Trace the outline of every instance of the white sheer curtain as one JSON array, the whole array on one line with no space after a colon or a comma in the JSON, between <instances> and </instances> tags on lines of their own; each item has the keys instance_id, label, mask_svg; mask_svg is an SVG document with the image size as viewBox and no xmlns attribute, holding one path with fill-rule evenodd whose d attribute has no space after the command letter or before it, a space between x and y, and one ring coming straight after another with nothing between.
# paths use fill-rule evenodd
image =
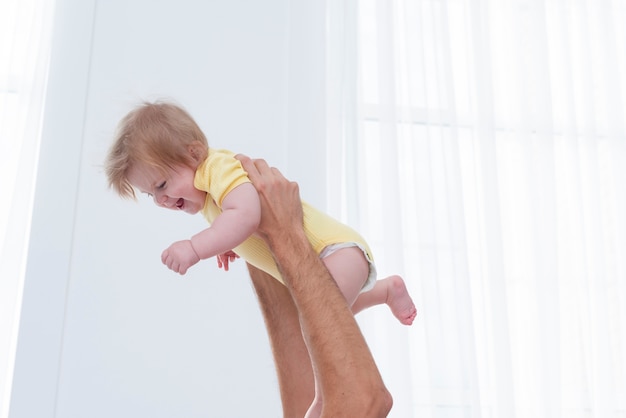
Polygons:
<instances>
[{"instance_id":1,"label":"white sheer curtain","mask_svg":"<svg viewBox=\"0 0 626 418\"><path fill-rule=\"evenodd\" d=\"M612 0L335 0L328 2L328 77L329 199L331 212L359 228L371 242L381 274L397 272L404 276L418 306L419 316L411 329L402 329L377 311L359 319L396 400L393 417L492 417L497 418L626 417L626 110L626 1Z\"/></svg>"},{"instance_id":2,"label":"white sheer curtain","mask_svg":"<svg viewBox=\"0 0 626 418\"><path fill-rule=\"evenodd\" d=\"M28 235L35 176L41 117L42 112L49 52L51 22L53 0L3 0L0 4L0 417L7 416L20 304L24 264Z\"/></svg>"}]
</instances>

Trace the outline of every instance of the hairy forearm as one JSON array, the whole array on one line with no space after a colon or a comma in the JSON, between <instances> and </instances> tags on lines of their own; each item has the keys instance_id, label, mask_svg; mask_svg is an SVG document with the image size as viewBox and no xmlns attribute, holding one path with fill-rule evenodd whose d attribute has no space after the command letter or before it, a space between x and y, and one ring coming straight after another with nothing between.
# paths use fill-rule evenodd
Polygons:
<instances>
[{"instance_id":1,"label":"hairy forearm","mask_svg":"<svg viewBox=\"0 0 626 418\"><path fill-rule=\"evenodd\" d=\"M301 279L301 275L308 275L312 273L310 269L315 269L316 265L318 261L317 257L304 233L303 228L291 228L274 231L266 236L266 240L280 270L284 277L285 283L287 287L299 293L306 289L307 281Z\"/></svg>"},{"instance_id":2,"label":"hairy forearm","mask_svg":"<svg viewBox=\"0 0 626 418\"><path fill-rule=\"evenodd\" d=\"M392 400L384 385L378 369L348 305L332 277L310 245L300 228L296 228L294 235L269 237L268 242L299 313L300 322L304 336L324 399L324 409L332 416L385 417L391 407Z\"/></svg>"},{"instance_id":3,"label":"hairy forearm","mask_svg":"<svg viewBox=\"0 0 626 418\"><path fill-rule=\"evenodd\" d=\"M310 310L314 312L316 317L320 316L320 306L325 305L337 306L337 310L349 310L348 305L339 290L334 280L311 246L302 229L298 228L287 234L276 234L269 236L267 240L286 285L289 289L296 304L301 314Z\"/></svg>"},{"instance_id":4,"label":"hairy forearm","mask_svg":"<svg viewBox=\"0 0 626 418\"><path fill-rule=\"evenodd\" d=\"M341 375L341 371L347 369L341 364L351 364L357 368L347 368L352 371L362 369L364 364L369 373L378 373L363 337L345 299L341 293L334 280L299 228L296 233L276 235L267 239L276 260L284 280L300 313L300 319L308 345L315 363L327 372L322 375L323 383L330 385L340 381L350 380L357 377Z\"/></svg>"},{"instance_id":5,"label":"hairy forearm","mask_svg":"<svg viewBox=\"0 0 626 418\"><path fill-rule=\"evenodd\" d=\"M302 225L303 216L297 183L287 181L277 169L269 167L264 160L253 161L244 156L238 156L259 193L263 214L258 230L271 249L289 293L298 311L299 320L320 389L323 406L322 416L337 417L385 417L391 408L392 400L383 382L363 337L345 299L328 271L305 237Z\"/></svg>"}]
</instances>

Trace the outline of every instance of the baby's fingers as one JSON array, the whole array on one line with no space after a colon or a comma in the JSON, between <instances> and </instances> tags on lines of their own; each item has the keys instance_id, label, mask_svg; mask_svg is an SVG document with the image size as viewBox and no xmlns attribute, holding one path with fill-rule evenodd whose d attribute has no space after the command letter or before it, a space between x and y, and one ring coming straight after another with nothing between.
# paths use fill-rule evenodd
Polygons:
<instances>
[{"instance_id":1,"label":"baby's fingers","mask_svg":"<svg viewBox=\"0 0 626 418\"><path fill-rule=\"evenodd\" d=\"M226 271L230 270L229 269L229 257L223 254L216 256L217 260L218 268L222 268Z\"/></svg>"}]
</instances>

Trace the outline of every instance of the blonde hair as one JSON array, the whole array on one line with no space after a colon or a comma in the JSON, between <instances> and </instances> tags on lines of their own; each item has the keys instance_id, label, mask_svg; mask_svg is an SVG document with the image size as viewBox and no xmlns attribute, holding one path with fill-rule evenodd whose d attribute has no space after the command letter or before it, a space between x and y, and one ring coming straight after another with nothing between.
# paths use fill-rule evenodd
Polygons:
<instances>
[{"instance_id":1,"label":"blonde hair","mask_svg":"<svg viewBox=\"0 0 626 418\"><path fill-rule=\"evenodd\" d=\"M139 166L164 171L180 165L185 165L194 169L208 156L208 142L206 137L192 117L181 107L172 103L160 101L155 103L144 102L126 115L119 123L115 140L109 151L105 163L105 170L108 180L109 187L115 190L121 197L135 199L135 192L128 179L128 173L131 167Z\"/></svg>"}]
</instances>

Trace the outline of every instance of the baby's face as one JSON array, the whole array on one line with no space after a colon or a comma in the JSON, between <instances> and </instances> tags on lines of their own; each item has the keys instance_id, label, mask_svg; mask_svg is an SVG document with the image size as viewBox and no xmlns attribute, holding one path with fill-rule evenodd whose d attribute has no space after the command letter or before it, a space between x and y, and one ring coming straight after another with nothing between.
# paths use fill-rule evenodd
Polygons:
<instances>
[{"instance_id":1,"label":"baby's face","mask_svg":"<svg viewBox=\"0 0 626 418\"><path fill-rule=\"evenodd\" d=\"M141 167L131 167L128 173L128 178L132 186L140 191L153 197L155 204L161 207L174 210L181 210L190 214L198 213L204 206L206 199L206 192L199 190L194 187L194 183L195 171L188 166L180 165L173 170L169 169L164 174L155 169L141 169Z\"/></svg>"}]
</instances>

